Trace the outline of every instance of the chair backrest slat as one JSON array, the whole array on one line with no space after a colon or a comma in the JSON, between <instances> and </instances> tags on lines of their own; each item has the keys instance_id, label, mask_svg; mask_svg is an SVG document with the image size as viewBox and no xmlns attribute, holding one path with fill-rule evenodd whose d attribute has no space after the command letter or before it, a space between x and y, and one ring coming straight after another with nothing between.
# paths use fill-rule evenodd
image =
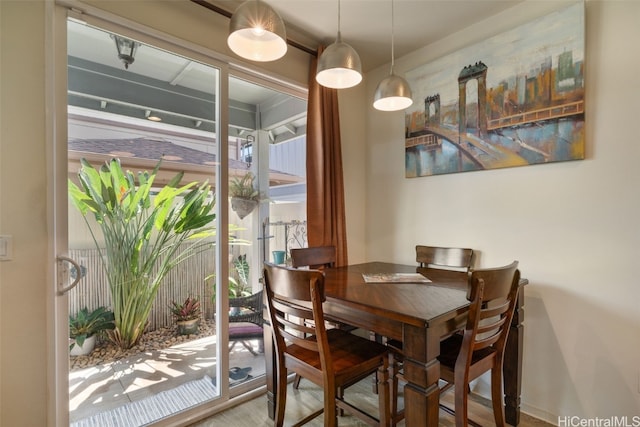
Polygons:
<instances>
[{"instance_id":1,"label":"chair backrest slat","mask_svg":"<svg viewBox=\"0 0 640 427\"><path fill-rule=\"evenodd\" d=\"M328 341L324 324L324 315L322 304L325 300L324 289L324 274L317 270L301 270L292 268L280 267L265 262L264 272L265 290L267 294L267 309L272 325L276 350L279 355L286 353L289 345L295 345L317 353L322 361L330 360ZM309 335L314 335L316 339L308 339Z\"/></svg>"},{"instance_id":2,"label":"chair backrest slat","mask_svg":"<svg viewBox=\"0 0 640 427\"><path fill-rule=\"evenodd\" d=\"M472 268L475 260L474 251L469 248L453 248L416 245L416 261L423 267L452 268L458 268L467 271Z\"/></svg>"},{"instance_id":3,"label":"chair backrest slat","mask_svg":"<svg viewBox=\"0 0 640 427\"><path fill-rule=\"evenodd\" d=\"M313 269L332 267L335 267L336 261L336 246L319 246L315 247L301 248L291 249L290 253L291 257L292 267L296 268L305 267L309 267Z\"/></svg>"},{"instance_id":4,"label":"chair backrest slat","mask_svg":"<svg viewBox=\"0 0 640 427\"><path fill-rule=\"evenodd\" d=\"M473 270L469 274L469 281L468 298L471 302L467 323L464 333L467 346L463 345L459 357L471 360L473 352L493 346L495 351L503 352L515 306L520 278L517 260L509 265L497 268Z\"/></svg>"}]
</instances>

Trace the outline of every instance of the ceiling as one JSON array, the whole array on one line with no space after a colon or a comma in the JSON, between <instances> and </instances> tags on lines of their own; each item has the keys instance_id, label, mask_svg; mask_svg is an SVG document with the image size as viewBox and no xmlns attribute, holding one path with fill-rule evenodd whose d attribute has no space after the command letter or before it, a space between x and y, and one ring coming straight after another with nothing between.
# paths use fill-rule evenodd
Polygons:
<instances>
[{"instance_id":1,"label":"ceiling","mask_svg":"<svg viewBox=\"0 0 640 427\"><path fill-rule=\"evenodd\" d=\"M109 33L71 21L68 28L69 78L69 104L98 112L118 114L140 119L153 115L163 115L163 123L208 132L214 131L216 126L211 113L216 108L215 77L211 67L147 45L141 45L135 55L135 62L126 69L117 57L115 43ZM394 32L396 59L512 6L522 0L394 0L395 25ZM247 133L259 129L267 131L272 143L283 142L306 134L306 101L232 77L229 84L230 104L230 136L245 138ZM387 64L391 58L391 0L340 0L342 39L353 46L359 54L365 71ZM264 0L280 13L286 24L288 38L312 50L320 43L328 45L334 41L337 33L338 0ZM244 0L190 0L194 3L212 5L228 17ZM203 7L203 13L215 13Z\"/></svg>"},{"instance_id":2,"label":"ceiling","mask_svg":"<svg viewBox=\"0 0 640 427\"><path fill-rule=\"evenodd\" d=\"M398 58L513 6L523 0L395 0L393 4L394 14L394 56ZM343 41L351 45L359 53L364 71L369 71L390 62L391 58L391 20L392 4L391 0L340 0L340 24ZM278 12L285 22L288 38L314 50L319 43L327 45L335 41L338 28L338 0L264 0ZM232 13L244 0L202 0Z\"/></svg>"},{"instance_id":3,"label":"ceiling","mask_svg":"<svg viewBox=\"0 0 640 427\"><path fill-rule=\"evenodd\" d=\"M68 21L68 83L69 105L86 110L138 119L154 116L161 117L162 123L207 132L216 132L216 126L214 118L217 105L217 70L211 66L142 43L137 47L133 62L126 68L118 58L115 41L110 33L78 22ZM229 136L234 137L246 137L247 133L260 129L267 132L272 143L284 142L306 134L306 101L232 76L229 81L230 106L229 111Z\"/></svg>"}]
</instances>

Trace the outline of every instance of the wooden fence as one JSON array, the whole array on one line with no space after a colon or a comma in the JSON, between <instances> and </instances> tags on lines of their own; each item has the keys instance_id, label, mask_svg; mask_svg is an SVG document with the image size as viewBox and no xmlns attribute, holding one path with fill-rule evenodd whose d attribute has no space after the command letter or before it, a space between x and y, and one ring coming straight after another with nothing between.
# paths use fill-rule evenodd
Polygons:
<instances>
[{"instance_id":1,"label":"wooden fence","mask_svg":"<svg viewBox=\"0 0 640 427\"><path fill-rule=\"evenodd\" d=\"M215 311L214 301L212 301L214 280L204 280L215 272L215 249L211 248L189 258L171 270L164 278L152 307L147 330L151 331L164 327L171 327L174 323L169 307L172 300L183 302L188 296L196 296L200 298L203 313L206 318L213 318ZM98 253L97 249L70 249L70 257L76 260L83 268L84 276L76 287L69 292L69 313L74 314L84 307L92 310L100 306L111 308L112 304L108 283Z\"/></svg>"},{"instance_id":2,"label":"wooden fence","mask_svg":"<svg viewBox=\"0 0 640 427\"><path fill-rule=\"evenodd\" d=\"M165 277L159 288L158 293L151 310L147 331L153 331L159 328L170 327L174 325L169 306L172 300L183 302L188 296L196 296L200 298L202 311L206 319L212 319L216 313L213 298L214 279L204 280L215 273L215 248L211 248L189 258L171 270ZM74 315L82 308L87 307L90 311L101 306L112 308L111 297L106 275L103 270L97 249L70 249L69 256L81 265L83 277L78 285L68 293L69 301L69 313ZM269 223L271 237L274 238L271 249L285 250L287 254L291 248L303 247L307 246L307 226L306 221L290 221Z\"/></svg>"}]
</instances>

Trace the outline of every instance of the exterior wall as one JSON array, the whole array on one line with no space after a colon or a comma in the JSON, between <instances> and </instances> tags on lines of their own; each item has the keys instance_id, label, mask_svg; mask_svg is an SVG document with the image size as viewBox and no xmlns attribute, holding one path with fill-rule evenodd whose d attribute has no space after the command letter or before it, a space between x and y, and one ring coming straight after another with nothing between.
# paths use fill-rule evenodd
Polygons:
<instances>
[{"instance_id":1,"label":"exterior wall","mask_svg":"<svg viewBox=\"0 0 640 427\"><path fill-rule=\"evenodd\" d=\"M640 39L640 3L628 1L586 1L586 160L580 161L408 179L404 179L404 114L376 112L370 105L376 85L388 72L388 65L368 74L361 109L366 109L366 147L355 154L366 158L366 185L349 191L366 193L366 209L348 213L352 225L354 215L366 219L366 259L414 264L416 244L471 247L480 251L479 267L498 266L519 259L522 273L530 282L525 291L525 349L522 400L523 410L556 424L559 416L603 417L639 415L640 335L639 289L635 265L640 242L638 186L640 171L636 164L640 154L635 120L640 92L635 71L640 65L634 41ZM562 2L523 2L505 12L397 60L395 70L399 74L563 6ZM488 391L483 381L476 387L482 394ZM340 117L358 129L345 113ZM357 162L356 157L348 157L345 164ZM356 251L350 239L350 251Z\"/></svg>"}]
</instances>

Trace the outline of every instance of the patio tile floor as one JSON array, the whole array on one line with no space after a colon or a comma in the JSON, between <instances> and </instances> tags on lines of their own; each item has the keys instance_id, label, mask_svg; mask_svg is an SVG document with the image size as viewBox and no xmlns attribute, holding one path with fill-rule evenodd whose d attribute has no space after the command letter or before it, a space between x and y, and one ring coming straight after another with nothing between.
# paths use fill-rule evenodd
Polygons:
<instances>
[{"instance_id":1,"label":"patio tile floor","mask_svg":"<svg viewBox=\"0 0 640 427\"><path fill-rule=\"evenodd\" d=\"M108 364L72 371L69 376L69 392L70 396L69 409L71 422L156 394L162 391L169 390L189 381L201 379L205 375L215 378L216 362L215 352L216 342L215 335L180 344L166 349L142 353ZM251 376L264 375L265 367L263 355L255 356L241 346L236 346L231 354L231 366L252 366Z\"/></svg>"}]
</instances>

